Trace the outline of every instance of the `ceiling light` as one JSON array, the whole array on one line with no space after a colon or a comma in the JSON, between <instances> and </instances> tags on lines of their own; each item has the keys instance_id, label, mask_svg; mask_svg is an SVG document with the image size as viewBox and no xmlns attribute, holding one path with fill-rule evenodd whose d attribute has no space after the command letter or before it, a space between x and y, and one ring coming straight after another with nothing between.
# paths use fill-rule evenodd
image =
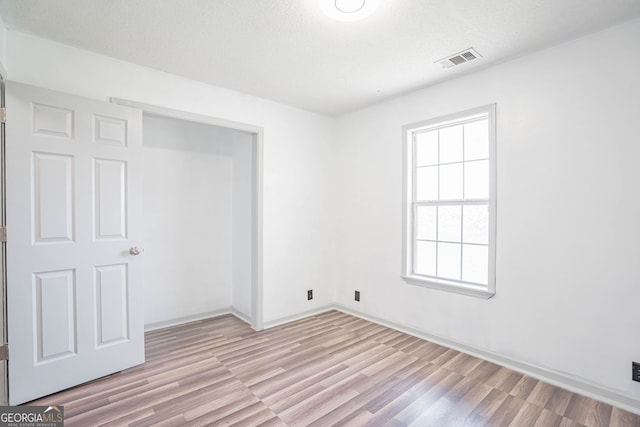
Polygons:
<instances>
[{"instance_id":1,"label":"ceiling light","mask_svg":"<svg viewBox=\"0 0 640 427\"><path fill-rule=\"evenodd\" d=\"M362 19L372 14L380 3L380 0L319 0L319 3L324 13L329 17L336 20L345 21L354 21Z\"/></svg>"}]
</instances>

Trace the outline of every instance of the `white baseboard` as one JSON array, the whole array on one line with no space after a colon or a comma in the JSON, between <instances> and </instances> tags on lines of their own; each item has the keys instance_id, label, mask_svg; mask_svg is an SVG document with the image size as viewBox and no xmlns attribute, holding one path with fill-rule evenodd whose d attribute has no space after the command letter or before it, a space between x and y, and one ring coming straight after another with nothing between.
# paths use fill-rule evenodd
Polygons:
<instances>
[{"instance_id":1,"label":"white baseboard","mask_svg":"<svg viewBox=\"0 0 640 427\"><path fill-rule=\"evenodd\" d=\"M231 307L230 311L234 316L243 321L251 326L251 322L250 317L239 311L233 307Z\"/></svg>"},{"instance_id":2,"label":"white baseboard","mask_svg":"<svg viewBox=\"0 0 640 427\"><path fill-rule=\"evenodd\" d=\"M211 318L229 314L233 314L237 317L244 321L244 319L240 318L235 312L234 314L232 307L223 308L223 309L177 318L164 321L147 324L145 324L144 328L145 332L151 331L155 330L179 325L187 323Z\"/></svg>"},{"instance_id":3,"label":"white baseboard","mask_svg":"<svg viewBox=\"0 0 640 427\"><path fill-rule=\"evenodd\" d=\"M274 320L266 322L265 321L262 328L266 329L278 326L308 317L319 314L336 309L338 308L333 305L327 305L311 310L310 310Z\"/></svg>"},{"instance_id":4,"label":"white baseboard","mask_svg":"<svg viewBox=\"0 0 640 427\"><path fill-rule=\"evenodd\" d=\"M369 315L339 304L335 304L332 309L370 321L417 337L472 355L562 388L612 405L633 413L640 415L640 401L630 396L592 383L582 378L550 369L519 361L482 349L458 343L449 339L418 329L402 325Z\"/></svg>"}]
</instances>

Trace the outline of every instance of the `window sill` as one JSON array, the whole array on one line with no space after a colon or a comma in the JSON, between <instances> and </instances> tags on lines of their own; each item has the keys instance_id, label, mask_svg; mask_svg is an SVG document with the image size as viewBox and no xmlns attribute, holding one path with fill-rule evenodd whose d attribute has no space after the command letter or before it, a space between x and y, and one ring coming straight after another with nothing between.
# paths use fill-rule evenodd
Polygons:
<instances>
[{"instance_id":1,"label":"window sill","mask_svg":"<svg viewBox=\"0 0 640 427\"><path fill-rule=\"evenodd\" d=\"M408 283L414 285L435 289L481 298L488 299L495 295L495 291L484 288L461 284L448 283L443 281L430 280L425 278L414 276L402 276L403 280Z\"/></svg>"}]
</instances>

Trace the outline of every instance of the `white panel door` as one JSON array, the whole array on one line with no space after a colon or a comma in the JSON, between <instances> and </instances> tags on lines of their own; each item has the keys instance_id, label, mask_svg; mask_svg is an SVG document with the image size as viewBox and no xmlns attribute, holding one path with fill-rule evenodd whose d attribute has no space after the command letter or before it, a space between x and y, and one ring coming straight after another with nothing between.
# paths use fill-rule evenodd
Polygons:
<instances>
[{"instance_id":1,"label":"white panel door","mask_svg":"<svg viewBox=\"0 0 640 427\"><path fill-rule=\"evenodd\" d=\"M142 256L130 254L130 248L140 246L141 194L138 159L141 146L142 113L138 110L15 83L7 82L6 158L7 162L7 223L9 238L7 243L9 374L9 400L14 406L144 362L144 347L142 293Z\"/></svg>"}]
</instances>

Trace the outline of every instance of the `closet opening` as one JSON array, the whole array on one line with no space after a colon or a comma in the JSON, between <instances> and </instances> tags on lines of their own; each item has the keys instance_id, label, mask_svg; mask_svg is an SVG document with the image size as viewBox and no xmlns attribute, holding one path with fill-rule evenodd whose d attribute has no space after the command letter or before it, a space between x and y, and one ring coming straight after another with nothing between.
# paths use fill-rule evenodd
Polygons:
<instances>
[{"instance_id":1,"label":"closet opening","mask_svg":"<svg viewBox=\"0 0 640 427\"><path fill-rule=\"evenodd\" d=\"M116 103L143 110L143 142L142 153L144 269L145 329L149 330L230 313L246 321L256 330L262 329L261 246L261 194L262 128L250 125L118 99L111 99Z\"/></svg>"}]
</instances>

